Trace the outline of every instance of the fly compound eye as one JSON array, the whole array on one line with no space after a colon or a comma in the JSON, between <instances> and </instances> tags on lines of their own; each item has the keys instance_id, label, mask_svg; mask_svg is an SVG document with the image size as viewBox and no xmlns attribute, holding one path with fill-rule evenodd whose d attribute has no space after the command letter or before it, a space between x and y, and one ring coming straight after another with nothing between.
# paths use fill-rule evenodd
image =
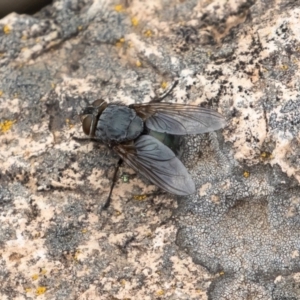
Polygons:
<instances>
[{"instance_id":1,"label":"fly compound eye","mask_svg":"<svg viewBox=\"0 0 300 300\"><path fill-rule=\"evenodd\" d=\"M96 100L92 103L93 107L97 108L101 106L103 104L104 100L100 99L97 99L99 100Z\"/></svg>"},{"instance_id":2,"label":"fly compound eye","mask_svg":"<svg viewBox=\"0 0 300 300\"><path fill-rule=\"evenodd\" d=\"M81 118L82 126L83 130L86 135L90 135L92 133L93 129L92 130L93 116L91 115L85 115L87 116L82 116Z\"/></svg>"}]
</instances>

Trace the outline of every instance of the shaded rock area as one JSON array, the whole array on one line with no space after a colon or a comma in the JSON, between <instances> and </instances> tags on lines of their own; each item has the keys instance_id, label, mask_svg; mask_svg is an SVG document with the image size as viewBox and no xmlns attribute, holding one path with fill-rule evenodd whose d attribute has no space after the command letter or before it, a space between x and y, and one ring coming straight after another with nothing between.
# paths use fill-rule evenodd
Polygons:
<instances>
[{"instance_id":1,"label":"shaded rock area","mask_svg":"<svg viewBox=\"0 0 300 300\"><path fill-rule=\"evenodd\" d=\"M150 1L58 0L32 16L12 14L0 19L0 299L210 299L214 300L227 299L300 299L300 133L300 1L249 1L243 0L215 1ZM176 197L162 192L125 165L121 166L110 207L106 210L101 209L108 195L118 157L103 146L87 140L77 141L72 137L84 137L78 116L80 109L98 98L129 103L147 102L165 90L177 78L179 83L165 101L194 104L215 109L226 117L228 124L224 130L203 135L186 137L181 150L182 159L196 183L197 194L187 197Z\"/></svg>"}]
</instances>

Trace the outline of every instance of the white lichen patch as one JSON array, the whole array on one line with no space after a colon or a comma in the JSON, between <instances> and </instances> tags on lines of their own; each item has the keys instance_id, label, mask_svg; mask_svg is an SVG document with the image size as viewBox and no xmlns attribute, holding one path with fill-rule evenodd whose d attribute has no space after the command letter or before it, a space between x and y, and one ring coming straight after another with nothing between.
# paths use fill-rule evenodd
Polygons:
<instances>
[{"instance_id":1,"label":"white lichen patch","mask_svg":"<svg viewBox=\"0 0 300 300\"><path fill-rule=\"evenodd\" d=\"M108 186L109 180L109 179L104 177L105 173L104 170L94 168L92 171L91 175L88 177L87 178L87 179L92 187L93 188L99 188L99 186L105 187L103 186Z\"/></svg>"},{"instance_id":2,"label":"white lichen patch","mask_svg":"<svg viewBox=\"0 0 300 300\"><path fill-rule=\"evenodd\" d=\"M212 278L210 278L208 272L207 274L203 268L203 270L198 266L193 264L190 258L185 258L183 259L177 256L174 256L170 259L173 264L173 269L174 279L176 288L175 293L179 298L184 296L187 290L190 292L190 296L196 299L199 297L201 299L206 300L207 296L204 288L207 289L211 283ZM198 283L199 281L206 282L203 286L199 287ZM198 274L199 277L195 280L195 276L190 276L191 273Z\"/></svg>"},{"instance_id":3,"label":"white lichen patch","mask_svg":"<svg viewBox=\"0 0 300 300\"><path fill-rule=\"evenodd\" d=\"M85 93L90 91L93 87L92 80L95 78L91 75L90 75L83 79L84 78L71 78L66 75L62 76L63 81L59 84L55 86L55 91L57 95L64 95L58 99L60 104L61 108L64 108L64 102L66 101L66 97L74 94L81 95Z\"/></svg>"},{"instance_id":4,"label":"white lichen patch","mask_svg":"<svg viewBox=\"0 0 300 300\"><path fill-rule=\"evenodd\" d=\"M148 57L151 55L155 55L160 58L163 58L163 54L154 46L150 47L149 44L141 40L136 34L132 33L129 34L125 36L125 40L127 40L131 43L131 47L134 49L137 54L135 55L142 54L146 57Z\"/></svg>"},{"instance_id":5,"label":"white lichen patch","mask_svg":"<svg viewBox=\"0 0 300 300\"><path fill-rule=\"evenodd\" d=\"M206 195L208 190L212 189L211 188L211 184L209 183L205 183L207 184L203 184L199 189L199 193L198 191L199 196L201 196L201 197Z\"/></svg>"}]
</instances>

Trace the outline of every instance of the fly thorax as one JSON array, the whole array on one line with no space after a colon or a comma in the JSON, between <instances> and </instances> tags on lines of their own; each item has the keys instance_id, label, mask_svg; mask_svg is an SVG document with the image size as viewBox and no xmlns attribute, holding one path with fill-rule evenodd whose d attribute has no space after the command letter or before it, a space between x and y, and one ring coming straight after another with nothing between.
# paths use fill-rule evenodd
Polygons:
<instances>
[{"instance_id":1,"label":"fly thorax","mask_svg":"<svg viewBox=\"0 0 300 300\"><path fill-rule=\"evenodd\" d=\"M110 142L121 142L133 140L139 136L142 132L144 128L144 124L142 119L138 116L137 116L135 111L126 106L118 105L108 105L102 113L98 121L96 129L95 136L101 139L105 142L109 143Z\"/></svg>"}]
</instances>

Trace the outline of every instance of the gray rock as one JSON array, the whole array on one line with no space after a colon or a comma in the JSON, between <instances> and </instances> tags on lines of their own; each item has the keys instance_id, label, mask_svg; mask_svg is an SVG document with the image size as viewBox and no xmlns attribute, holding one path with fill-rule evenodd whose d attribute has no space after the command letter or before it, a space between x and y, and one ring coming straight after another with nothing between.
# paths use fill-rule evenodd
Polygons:
<instances>
[{"instance_id":1,"label":"gray rock","mask_svg":"<svg viewBox=\"0 0 300 300\"><path fill-rule=\"evenodd\" d=\"M32 16L12 14L0 20L0 258L1 299L33 299L40 295L48 299L300 299L299 278L300 261L299 170L300 91L299 78L300 41L299 34L300 4L294 1L244 1L240 0L208 2L198 1L124 1L119 6L110 1L75 1L59 0ZM125 165L121 167L109 210L101 210L108 195L118 157L103 146L89 141L76 141L73 137L84 137L78 116L81 107L101 97L109 102L122 101L127 104L148 101L176 79L180 82L165 101L197 104L217 110L226 117L228 124L224 130L203 135L186 137L181 150L182 159L196 183L197 194L187 197L177 197L163 193Z\"/></svg>"}]
</instances>

